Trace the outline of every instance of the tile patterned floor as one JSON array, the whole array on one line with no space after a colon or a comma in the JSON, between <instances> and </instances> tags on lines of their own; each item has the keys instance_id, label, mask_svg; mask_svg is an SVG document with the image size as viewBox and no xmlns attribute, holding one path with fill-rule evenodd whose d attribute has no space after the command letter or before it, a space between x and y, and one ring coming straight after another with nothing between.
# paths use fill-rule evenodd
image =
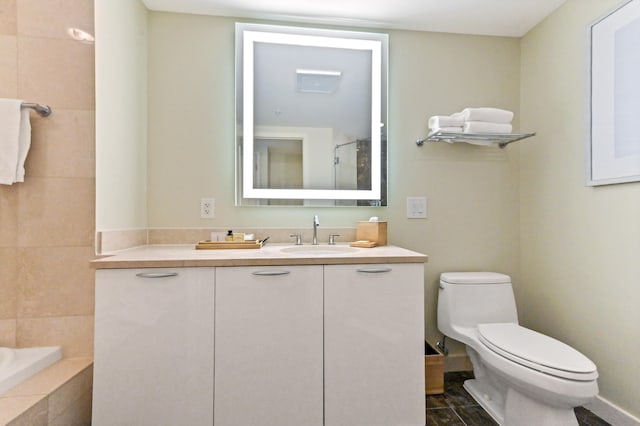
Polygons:
<instances>
[{"instance_id":1,"label":"tile patterned floor","mask_svg":"<svg viewBox=\"0 0 640 426\"><path fill-rule=\"evenodd\" d=\"M473 378L473 372L454 372L445 374L445 393L441 395L433 395L427 396L427 426L474 426L497 425L495 421L491 418L463 388L463 383L466 379ZM578 407L575 412L580 426L612 426L584 408Z\"/></svg>"}]
</instances>

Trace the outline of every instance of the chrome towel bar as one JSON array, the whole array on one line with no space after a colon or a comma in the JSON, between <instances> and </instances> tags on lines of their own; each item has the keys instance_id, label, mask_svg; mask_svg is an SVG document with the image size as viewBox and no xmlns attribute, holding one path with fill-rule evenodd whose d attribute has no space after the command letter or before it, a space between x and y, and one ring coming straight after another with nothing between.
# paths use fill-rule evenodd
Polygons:
<instances>
[{"instance_id":1,"label":"chrome towel bar","mask_svg":"<svg viewBox=\"0 0 640 426\"><path fill-rule=\"evenodd\" d=\"M43 105L35 103L31 103L23 102L21 106L23 107L21 108L29 108L34 110L42 117L46 117L50 115L52 111L50 107L46 105Z\"/></svg>"}]
</instances>

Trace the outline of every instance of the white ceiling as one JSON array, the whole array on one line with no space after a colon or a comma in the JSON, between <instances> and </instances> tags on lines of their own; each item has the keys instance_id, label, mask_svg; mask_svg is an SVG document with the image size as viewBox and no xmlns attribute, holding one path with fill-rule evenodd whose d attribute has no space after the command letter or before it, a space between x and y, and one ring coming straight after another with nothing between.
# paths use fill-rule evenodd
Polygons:
<instances>
[{"instance_id":1,"label":"white ceiling","mask_svg":"<svg viewBox=\"0 0 640 426\"><path fill-rule=\"evenodd\" d=\"M519 37L525 34L567 0L141 0L149 9L155 10L199 14L326 24L376 28L385 28Z\"/></svg>"}]
</instances>

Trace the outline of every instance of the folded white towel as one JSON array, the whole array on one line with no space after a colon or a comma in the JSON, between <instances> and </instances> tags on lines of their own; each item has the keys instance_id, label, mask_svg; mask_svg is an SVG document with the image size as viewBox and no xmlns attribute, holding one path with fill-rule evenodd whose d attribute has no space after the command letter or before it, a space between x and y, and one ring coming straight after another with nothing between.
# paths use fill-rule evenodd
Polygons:
<instances>
[{"instance_id":1,"label":"folded white towel","mask_svg":"<svg viewBox=\"0 0 640 426\"><path fill-rule=\"evenodd\" d=\"M430 128L431 132L435 132L439 131L449 133L460 133L464 130L462 126L451 126L449 127L440 127Z\"/></svg>"},{"instance_id":2,"label":"folded white towel","mask_svg":"<svg viewBox=\"0 0 640 426\"><path fill-rule=\"evenodd\" d=\"M504 123L506 124L511 123L514 113L510 111L497 108L485 107L478 108L466 108L460 113L464 120L465 121L478 121L496 123Z\"/></svg>"},{"instance_id":3,"label":"folded white towel","mask_svg":"<svg viewBox=\"0 0 640 426\"><path fill-rule=\"evenodd\" d=\"M28 110L22 108L22 100L10 99L0 99L0 184L11 185L16 182L24 182L24 163L30 147L31 141L31 129Z\"/></svg>"},{"instance_id":4,"label":"folded white towel","mask_svg":"<svg viewBox=\"0 0 640 426\"><path fill-rule=\"evenodd\" d=\"M431 129L449 127L461 127L464 123L464 119L460 113L456 113L448 116L433 116L429 118L428 123L428 127Z\"/></svg>"},{"instance_id":5,"label":"folded white towel","mask_svg":"<svg viewBox=\"0 0 640 426\"><path fill-rule=\"evenodd\" d=\"M464 124L463 128L463 132L468 133L502 133L507 134L512 132L512 126L511 124L476 121L469 121Z\"/></svg>"}]
</instances>

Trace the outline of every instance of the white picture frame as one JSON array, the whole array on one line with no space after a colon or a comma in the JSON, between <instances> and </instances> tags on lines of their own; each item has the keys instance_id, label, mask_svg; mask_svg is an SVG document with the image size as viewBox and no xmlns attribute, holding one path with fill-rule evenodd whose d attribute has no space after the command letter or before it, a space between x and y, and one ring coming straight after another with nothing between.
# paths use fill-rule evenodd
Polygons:
<instances>
[{"instance_id":1,"label":"white picture frame","mask_svg":"<svg viewBox=\"0 0 640 426\"><path fill-rule=\"evenodd\" d=\"M629 0L593 23L590 27L589 126L587 174L587 185L594 186L640 181L640 48L640 0Z\"/></svg>"}]
</instances>

